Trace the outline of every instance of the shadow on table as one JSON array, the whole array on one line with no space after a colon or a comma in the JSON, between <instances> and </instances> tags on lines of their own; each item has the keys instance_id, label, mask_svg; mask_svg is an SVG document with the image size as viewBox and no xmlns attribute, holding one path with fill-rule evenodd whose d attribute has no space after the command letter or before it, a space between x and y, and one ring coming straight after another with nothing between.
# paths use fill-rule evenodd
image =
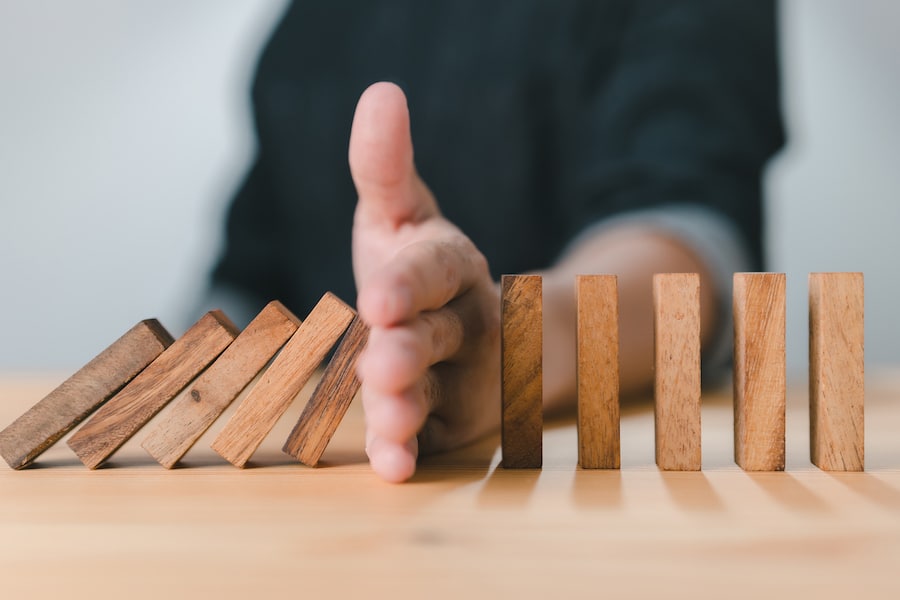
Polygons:
<instances>
[{"instance_id":1,"label":"shadow on table","mask_svg":"<svg viewBox=\"0 0 900 600\"><path fill-rule=\"evenodd\" d=\"M845 486L871 503L893 511L900 511L900 490L886 483L872 474L864 472L825 472L836 481Z\"/></svg>"},{"instance_id":2,"label":"shadow on table","mask_svg":"<svg viewBox=\"0 0 900 600\"><path fill-rule=\"evenodd\" d=\"M599 510L618 508L623 505L622 478L620 470L587 470L575 468L571 491L571 498L573 505L580 509Z\"/></svg>"},{"instance_id":3,"label":"shadow on table","mask_svg":"<svg viewBox=\"0 0 900 600\"><path fill-rule=\"evenodd\" d=\"M831 512L832 508L825 500L818 496L791 474L787 472L746 472L747 477L773 500L787 509L799 512L815 512L824 513Z\"/></svg>"},{"instance_id":4,"label":"shadow on table","mask_svg":"<svg viewBox=\"0 0 900 600\"><path fill-rule=\"evenodd\" d=\"M701 471L687 471L683 472L667 471L661 471L660 476L663 483L675 504L684 510L695 512L723 512L725 508L724 502L709 482L707 476Z\"/></svg>"}]
</instances>

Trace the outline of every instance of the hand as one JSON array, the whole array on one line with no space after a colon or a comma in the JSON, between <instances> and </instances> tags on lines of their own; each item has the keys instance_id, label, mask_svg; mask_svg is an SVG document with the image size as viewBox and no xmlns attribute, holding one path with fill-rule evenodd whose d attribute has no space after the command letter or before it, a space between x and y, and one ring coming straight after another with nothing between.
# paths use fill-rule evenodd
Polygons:
<instances>
[{"instance_id":1,"label":"hand","mask_svg":"<svg viewBox=\"0 0 900 600\"><path fill-rule=\"evenodd\" d=\"M442 217L434 197L415 171L407 105L403 92L394 84L376 83L364 92L356 108L349 146L350 168L359 198L353 225L353 260L360 316L371 328L369 340L358 367L367 426L367 451L373 470L387 481L400 482L414 475L418 453L446 450L469 443L499 425L500 354L499 327L499 295L483 255L457 227Z\"/></svg>"}]
</instances>

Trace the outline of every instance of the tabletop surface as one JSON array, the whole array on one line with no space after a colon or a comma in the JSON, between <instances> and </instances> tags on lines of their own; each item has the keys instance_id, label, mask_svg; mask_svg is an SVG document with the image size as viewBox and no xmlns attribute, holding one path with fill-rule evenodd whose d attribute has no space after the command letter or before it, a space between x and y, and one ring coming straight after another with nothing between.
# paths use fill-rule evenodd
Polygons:
<instances>
[{"instance_id":1,"label":"tabletop surface","mask_svg":"<svg viewBox=\"0 0 900 600\"><path fill-rule=\"evenodd\" d=\"M414 480L401 486L383 483L369 470L364 454L363 417L355 401L317 469L303 467L279 451L308 394L308 386L244 470L235 469L207 447L227 417L219 419L188 455L182 468L165 470L142 451L140 431L104 468L89 472L61 441L28 470L16 471L0 465L0 598L61 597L74 598L187 596L224 598L349 596L456 597L461 595L539 597L718 597L871 597L900 598L900 371L867 374L866 411L866 473L825 473L809 463L807 393L802 387L792 388L788 396L786 473L745 473L733 464L731 396L727 391L703 396L703 472L660 472L654 465L652 405L645 403L623 408L621 471L585 471L576 466L576 434L573 416L545 424L543 470L510 471L499 468L499 436L423 462ZM0 429L6 426L60 382L64 376L0 376Z\"/></svg>"}]
</instances>

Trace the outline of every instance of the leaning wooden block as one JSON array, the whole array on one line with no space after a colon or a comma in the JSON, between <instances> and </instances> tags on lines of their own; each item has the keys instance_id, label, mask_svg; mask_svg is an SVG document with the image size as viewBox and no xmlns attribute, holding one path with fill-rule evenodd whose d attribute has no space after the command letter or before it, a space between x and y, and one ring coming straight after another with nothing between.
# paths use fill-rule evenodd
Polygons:
<instances>
[{"instance_id":1,"label":"leaning wooden block","mask_svg":"<svg viewBox=\"0 0 900 600\"><path fill-rule=\"evenodd\" d=\"M236 466L243 467L295 398L333 345L347 328L354 316L354 311L331 293L326 293L288 342L261 379L249 393L212 444L212 449Z\"/></svg>"},{"instance_id":2,"label":"leaning wooden block","mask_svg":"<svg viewBox=\"0 0 900 600\"><path fill-rule=\"evenodd\" d=\"M0 433L0 454L13 469L20 469L25 467L108 400L162 353L174 340L156 319L141 321Z\"/></svg>"},{"instance_id":3,"label":"leaning wooden block","mask_svg":"<svg viewBox=\"0 0 900 600\"><path fill-rule=\"evenodd\" d=\"M613 275L579 275L576 279L577 325L577 413L578 459L580 466L585 469L620 469L620 441L618 303L617 277Z\"/></svg>"},{"instance_id":4,"label":"leaning wooden block","mask_svg":"<svg viewBox=\"0 0 900 600\"><path fill-rule=\"evenodd\" d=\"M503 275L501 287L501 342L502 368L501 372L502 402L501 436L502 464L503 468L540 468L542 464L543 403L542 398L542 277L534 275Z\"/></svg>"},{"instance_id":5,"label":"leaning wooden block","mask_svg":"<svg viewBox=\"0 0 900 600\"><path fill-rule=\"evenodd\" d=\"M735 461L746 471L782 471L785 465L785 380L786 376L785 347L785 275L776 273L736 273L734 277L734 403Z\"/></svg>"},{"instance_id":6,"label":"leaning wooden block","mask_svg":"<svg viewBox=\"0 0 900 600\"><path fill-rule=\"evenodd\" d=\"M810 446L812 462L824 471L864 471L864 282L862 273L811 273L809 277Z\"/></svg>"},{"instance_id":7,"label":"leaning wooden block","mask_svg":"<svg viewBox=\"0 0 900 600\"><path fill-rule=\"evenodd\" d=\"M179 397L143 441L142 447L163 466L171 469L194 444L197 440L268 363L277 352L296 331L301 321L278 301L273 301L265 307L211 366L194 382L188 393Z\"/></svg>"},{"instance_id":8,"label":"leaning wooden block","mask_svg":"<svg viewBox=\"0 0 900 600\"><path fill-rule=\"evenodd\" d=\"M349 327L317 386L283 447L283 451L308 466L316 466L324 451L360 387L360 383L355 373L357 360L366 343L368 336L368 328L357 316Z\"/></svg>"},{"instance_id":9,"label":"leaning wooden block","mask_svg":"<svg viewBox=\"0 0 900 600\"><path fill-rule=\"evenodd\" d=\"M84 464L92 469L97 468L127 441L221 353L232 341L239 331L221 311L213 311L205 315L107 403L69 439L68 444Z\"/></svg>"},{"instance_id":10,"label":"leaning wooden block","mask_svg":"<svg viewBox=\"0 0 900 600\"><path fill-rule=\"evenodd\" d=\"M700 359L700 288L699 275L692 273L654 274L653 281L655 359L655 379L654 384L656 463L661 470L696 471L701 470L701 382Z\"/></svg>"}]
</instances>

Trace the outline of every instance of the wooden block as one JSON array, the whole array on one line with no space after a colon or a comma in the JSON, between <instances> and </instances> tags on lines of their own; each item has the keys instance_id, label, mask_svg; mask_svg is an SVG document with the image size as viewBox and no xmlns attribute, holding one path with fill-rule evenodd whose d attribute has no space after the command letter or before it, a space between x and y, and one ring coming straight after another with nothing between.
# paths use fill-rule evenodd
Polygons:
<instances>
[{"instance_id":1,"label":"wooden block","mask_svg":"<svg viewBox=\"0 0 900 600\"><path fill-rule=\"evenodd\" d=\"M212 311L205 315L107 403L69 439L68 444L84 464L92 469L97 468L115 452L220 354L232 341L239 331L221 311Z\"/></svg>"},{"instance_id":2,"label":"wooden block","mask_svg":"<svg viewBox=\"0 0 900 600\"><path fill-rule=\"evenodd\" d=\"M194 444L197 440L259 373L286 342L296 331L300 322L281 302L273 301L268 304L209 368L194 382L188 393L179 397L143 441L142 447L163 466L171 469Z\"/></svg>"},{"instance_id":3,"label":"wooden block","mask_svg":"<svg viewBox=\"0 0 900 600\"><path fill-rule=\"evenodd\" d=\"M577 323L577 413L578 459L580 466L585 469L620 469L620 442L618 300L617 279L616 275L579 275L576 279Z\"/></svg>"},{"instance_id":4,"label":"wooden block","mask_svg":"<svg viewBox=\"0 0 900 600\"><path fill-rule=\"evenodd\" d=\"M810 273L809 278L810 445L812 462L821 469L829 471L864 471L864 281L862 273Z\"/></svg>"},{"instance_id":5,"label":"wooden block","mask_svg":"<svg viewBox=\"0 0 900 600\"><path fill-rule=\"evenodd\" d=\"M0 433L0 454L13 469L24 468L107 401L163 352L174 340L159 322L154 319L142 321L137 324Z\"/></svg>"},{"instance_id":6,"label":"wooden block","mask_svg":"<svg viewBox=\"0 0 900 600\"><path fill-rule=\"evenodd\" d=\"M243 467L300 391L336 341L347 328L354 316L354 311L331 293L326 293L287 343L260 380L246 397L210 447L235 466Z\"/></svg>"},{"instance_id":7,"label":"wooden block","mask_svg":"<svg viewBox=\"0 0 900 600\"><path fill-rule=\"evenodd\" d=\"M694 273L654 274L653 282L655 361L654 399L656 463L661 470L696 471L701 470L701 380L700 357L700 277Z\"/></svg>"},{"instance_id":8,"label":"wooden block","mask_svg":"<svg viewBox=\"0 0 900 600\"><path fill-rule=\"evenodd\" d=\"M542 464L543 403L542 398L542 277L535 275L503 275L501 287L501 341L502 369L501 373L502 399L501 443L502 451L502 467L507 468L540 468Z\"/></svg>"},{"instance_id":9,"label":"wooden block","mask_svg":"<svg viewBox=\"0 0 900 600\"><path fill-rule=\"evenodd\" d=\"M358 358L366 343L369 329L357 316L349 327L317 386L283 447L284 452L309 466L316 466L324 451L360 387L360 383L356 375L356 366Z\"/></svg>"},{"instance_id":10,"label":"wooden block","mask_svg":"<svg viewBox=\"0 0 900 600\"><path fill-rule=\"evenodd\" d=\"M781 273L735 273L734 278L734 402L735 462L746 471L783 471L785 463L785 382L786 374L785 351L785 275Z\"/></svg>"}]
</instances>

